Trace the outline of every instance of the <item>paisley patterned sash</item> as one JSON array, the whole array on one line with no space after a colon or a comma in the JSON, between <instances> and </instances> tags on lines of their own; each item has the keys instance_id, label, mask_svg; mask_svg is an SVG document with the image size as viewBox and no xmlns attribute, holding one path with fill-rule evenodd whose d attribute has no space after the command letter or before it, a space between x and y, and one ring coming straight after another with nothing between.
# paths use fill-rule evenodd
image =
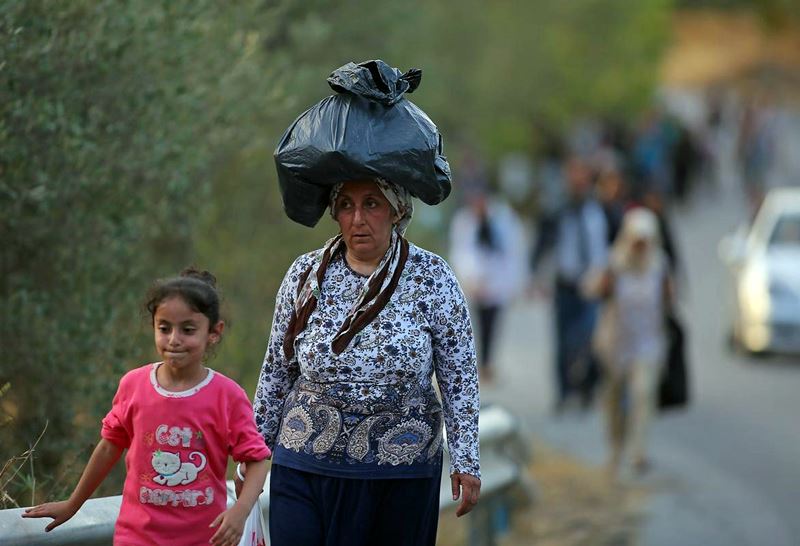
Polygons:
<instances>
[{"instance_id":1,"label":"paisley patterned sash","mask_svg":"<svg viewBox=\"0 0 800 546\"><path fill-rule=\"evenodd\" d=\"M300 378L286 401L278 443L283 447L296 453L344 465L352 464L399 465L430 464L438 460L442 443L442 423L441 406L430 384L425 387L412 383L385 385L364 385L341 383L319 383Z\"/></svg>"}]
</instances>

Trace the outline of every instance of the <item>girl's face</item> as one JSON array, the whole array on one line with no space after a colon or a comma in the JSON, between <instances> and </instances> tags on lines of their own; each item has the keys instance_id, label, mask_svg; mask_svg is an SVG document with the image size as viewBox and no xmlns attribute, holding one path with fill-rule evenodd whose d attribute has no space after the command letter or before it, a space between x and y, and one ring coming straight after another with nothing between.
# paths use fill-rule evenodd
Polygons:
<instances>
[{"instance_id":1,"label":"girl's face","mask_svg":"<svg viewBox=\"0 0 800 546\"><path fill-rule=\"evenodd\" d=\"M375 183L371 181L362 182L347 182L343 185L335 203L336 217L347 249L357 258L364 261L378 260L382 257L389 245L394 222L398 219L394 209Z\"/></svg>"},{"instance_id":2,"label":"girl's face","mask_svg":"<svg viewBox=\"0 0 800 546\"><path fill-rule=\"evenodd\" d=\"M221 336L223 325L222 321L210 327L209 320L205 315L193 310L180 296L174 296L163 301L158 305L153 318L155 342L157 350L164 362L171 370L183 372L190 372L202 367L203 357L209 344L217 343Z\"/></svg>"}]
</instances>

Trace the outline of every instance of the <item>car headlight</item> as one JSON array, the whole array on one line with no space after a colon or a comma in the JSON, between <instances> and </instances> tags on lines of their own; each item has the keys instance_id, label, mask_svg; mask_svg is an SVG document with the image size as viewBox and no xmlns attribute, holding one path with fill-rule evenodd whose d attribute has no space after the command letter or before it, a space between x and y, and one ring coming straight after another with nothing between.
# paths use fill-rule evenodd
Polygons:
<instances>
[{"instance_id":1,"label":"car headlight","mask_svg":"<svg viewBox=\"0 0 800 546\"><path fill-rule=\"evenodd\" d=\"M770 312L770 287L765 270L760 267L753 267L747 269L743 274L739 286L739 298L743 314L749 322L759 322L766 321Z\"/></svg>"}]
</instances>

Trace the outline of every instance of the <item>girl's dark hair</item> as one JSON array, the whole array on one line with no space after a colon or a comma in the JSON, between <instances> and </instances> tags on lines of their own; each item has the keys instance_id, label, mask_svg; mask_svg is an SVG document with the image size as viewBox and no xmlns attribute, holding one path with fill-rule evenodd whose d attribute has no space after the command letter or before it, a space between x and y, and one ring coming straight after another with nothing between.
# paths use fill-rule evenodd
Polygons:
<instances>
[{"instance_id":1,"label":"girl's dark hair","mask_svg":"<svg viewBox=\"0 0 800 546\"><path fill-rule=\"evenodd\" d=\"M181 297L194 311L204 314L209 320L210 329L220 321L220 296L216 287L216 279L213 274L206 270L201 271L193 267L189 267L180 272L180 276L158 281L152 286L147 295L146 308L151 317L151 321L154 321L155 313L160 304L165 300L175 296Z\"/></svg>"}]
</instances>

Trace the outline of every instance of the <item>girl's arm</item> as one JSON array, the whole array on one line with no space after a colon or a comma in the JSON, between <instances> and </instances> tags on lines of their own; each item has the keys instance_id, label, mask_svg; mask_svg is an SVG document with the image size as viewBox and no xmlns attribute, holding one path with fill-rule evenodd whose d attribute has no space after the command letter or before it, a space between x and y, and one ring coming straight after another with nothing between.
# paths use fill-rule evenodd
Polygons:
<instances>
[{"instance_id":1,"label":"girl's arm","mask_svg":"<svg viewBox=\"0 0 800 546\"><path fill-rule=\"evenodd\" d=\"M243 486L236 502L232 507L221 514L213 521L210 527L219 527L211 539L211 544L217 546L228 544L238 544L241 538L245 522L261 492L267 475L267 460L247 462Z\"/></svg>"},{"instance_id":2,"label":"girl's arm","mask_svg":"<svg viewBox=\"0 0 800 546\"><path fill-rule=\"evenodd\" d=\"M44 529L48 532L70 519L80 508L102 482L119 459L123 451L122 448L105 439L101 439L94 450L78 483L68 500L64 501L46 503L28 509L22 514L22 518L33 518L50 517L54 520Z\"/></svg>"}]
</instances>

